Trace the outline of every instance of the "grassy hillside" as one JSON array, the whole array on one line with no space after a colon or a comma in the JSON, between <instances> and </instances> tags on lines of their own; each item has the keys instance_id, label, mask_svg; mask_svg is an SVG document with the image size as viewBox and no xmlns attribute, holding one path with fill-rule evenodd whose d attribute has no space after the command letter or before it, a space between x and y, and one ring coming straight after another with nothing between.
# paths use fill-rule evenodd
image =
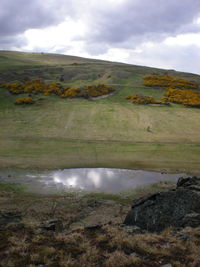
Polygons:
<instances>
[{"instance_id":1,"label":"grassy hillside","mask_svg":"<svg viewBox=\"0 0 200 267\"><path fill-rule=\"evenodd\" d=\"M48 81L59 81L62 76L64 80L62 84L70 86L81 86L87 84L96 84L100 82L113 85L117 90L114 94L108 97L91 101L82 99L62 99L57 97L43 96L38 95L38 101L36 105L23 107L14 105L15 96L11 95L4 89L0 89L0 167L44 168L51 168L103 166L127 168L136 168L200 173L200 124L199 120L200 110L175 104L169 106L147 106L131 104L124 98L133 93L137 93L152 96L158 99L163 95L164 90L147 87L143 86L143 77L147 74L166 74L176 77L181 77L200 84L200 76L192 74L124 64L94 60L62 55L10 52L0 51L0 82L6 82L23 79L27 77L41 77Z\"/></svg>"}]
</instances>

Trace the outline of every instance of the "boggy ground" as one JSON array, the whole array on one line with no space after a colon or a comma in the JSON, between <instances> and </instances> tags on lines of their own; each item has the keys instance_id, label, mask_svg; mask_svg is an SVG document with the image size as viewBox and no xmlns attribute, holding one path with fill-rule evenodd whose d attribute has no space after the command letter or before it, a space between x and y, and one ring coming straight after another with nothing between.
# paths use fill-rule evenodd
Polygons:
<instances>
[{"instance_id":1,"label":"boggy ground","mask_svg":"<svg viewBox=\"0 0 200 267\"><path fill-rule=\"evenodd\" d=\"M38 266L67 267L84 267L89 266L114 267L116 266L121 267L130 266L153 267L162 266L169 264L174 267L200 267L200 228L188 228L176 230L172 229L167 229L160 233L147 233L131 227L124 227L122 223L131 205L132 199L157 191L164 191L174 187L176 185L170 183L164 182L143 188L117 195L106 194L102 193L78 194L61 193L60 195L37 195L24 192L23 188L19 185L13 184L1 184L0 189L0 204L1 208L0 219L0 266L5 267L21 267L25 266L34 267ZM51 220L55 221L53 224Z\"/></svg>"}]
</instances>

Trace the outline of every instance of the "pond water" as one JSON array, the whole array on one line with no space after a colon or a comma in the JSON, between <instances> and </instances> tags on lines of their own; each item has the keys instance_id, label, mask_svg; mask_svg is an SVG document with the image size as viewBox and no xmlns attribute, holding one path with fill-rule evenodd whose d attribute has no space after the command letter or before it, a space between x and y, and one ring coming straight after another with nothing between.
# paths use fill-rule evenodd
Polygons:
<instances>
[{"instance_id":1,"label":"pond water","mask_svg":"<svg viewBox=\"0 0 200 267\"><path fill-rule=\"evenodd\" d=\"M75 169L69 169L50 171L45 171L41 172L22 170L0 170L0 182L23 183L25 187L33 192L48 193L54 193L57 191L77 191L98 192L115 193L128 190L133 189L137 187L152 184L161 181L167 181L176 182L178 178L186 174L170 174L147 171L139 170L118 169L106 168L77 168Z\"/></svg>"}]
</instances>

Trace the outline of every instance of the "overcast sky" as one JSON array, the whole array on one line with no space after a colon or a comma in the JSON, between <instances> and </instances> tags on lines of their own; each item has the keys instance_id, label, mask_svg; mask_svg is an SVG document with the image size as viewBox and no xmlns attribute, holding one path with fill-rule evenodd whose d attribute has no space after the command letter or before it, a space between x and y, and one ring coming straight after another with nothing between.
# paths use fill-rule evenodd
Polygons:
<instances>
[{"instance_id":1,"label":"overcast sky","mask_svg":"<svg viewBox=\"0 0 200 267\"><path fill-rule=\"evenodd\" d=\"M26 51L58 53L123 62L127 63L172 69L183 71L192 72L200 74L200 0L42 0L1 0L0 13L0 49Z\"/></svg>"}]
</instances>

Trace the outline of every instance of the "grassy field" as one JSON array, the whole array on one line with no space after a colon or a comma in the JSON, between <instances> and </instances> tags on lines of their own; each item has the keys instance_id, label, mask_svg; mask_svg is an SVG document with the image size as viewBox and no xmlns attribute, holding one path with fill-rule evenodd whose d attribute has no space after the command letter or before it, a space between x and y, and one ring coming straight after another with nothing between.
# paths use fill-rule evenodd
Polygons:
<instances>
[{"instance_id":1,"label":"grassy field","mask_svg":"<svg viewBox=\"0 0 200 267\"><path fill-rule=\"evenodd\" d=\"M64 84L72 86L77 85L91 84L102 82L113 85L118 90L112 95L103 99L97 99L92 101L80 99L69 100L52 97L37 96L38 100L37 104L25 107L13 105L15 98L4 89L0 89L0 167L45 168L49 169L69 167L114 167L139 169L164 170L174 172L185 172L200 173L200 110L173 104L172 106L149 106L135 105L128 102L125 97L133 93L137 93L152 96L158 99L163 95L164 90L144 87L142 83L144 74L155 73L161 74L166 73L179 77L184 77L200 84L200 77L196 75L156 69L109 62L99 61L59 55L18 53L14 52L0 52L0 65L1 71L0 80L14 80L19 79L27 75L31 77L44 77L48 80L58 80L62 74L64 78ZM78 63L74 67L73 63Z\"/></svg>"}]
</instances>

